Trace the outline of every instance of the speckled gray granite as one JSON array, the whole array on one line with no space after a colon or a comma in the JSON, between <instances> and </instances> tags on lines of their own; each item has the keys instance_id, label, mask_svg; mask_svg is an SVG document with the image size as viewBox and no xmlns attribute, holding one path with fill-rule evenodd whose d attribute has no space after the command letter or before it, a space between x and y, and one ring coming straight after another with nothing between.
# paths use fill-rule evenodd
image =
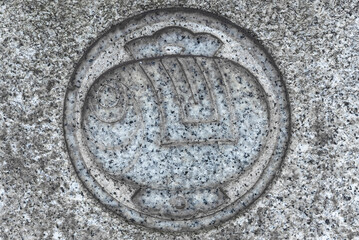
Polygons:
<instances>
[{"instance_id":1,"label":"speckled gray granite","mask_svg":"<svg viewBox=\"0 0 359 240\"><path fill-rule=\"evenodd\" d=\"M322 238L352 239L359 238L359 70L359 7L357 1L328 3L299 1L291 3L282 2L264 3L257 1L202 2L190 1L162 1L144 2L128 1L70 2L11 1L0 3L0 222L0 239L284 239ZM291 137L286 154L277 175L258 199L234 217L214 227L201 229L194 232L171 232L148 229L145 224L132 224L99 202L89 186L85 184L67 148L66 133L66 93L72 89L69 85L80 59L91 44L114 24L145 11L169 7L186 7L197 8L217 14L246 29L267 49L282 75L291 109ZM149 153L132 167L126 167L126 162L111 162L109 153L100 149L114 145L114 139L106 137L106 131L99 132L100 122L115 120L116 114L103 109L107 107L114 108L120 101L127 111L128 125L115 128L112 133L131 132L139 111L146 113L152 109L130 103L138 97L147 95L149 103L156 101L149 87L136 97L123 85L111 82L111 75L93 85L83 115L85 119L83 128L89 142L88 147L103 169L115 179L118 172L126 168L126 176L139 185L157 186L153 191L135 191L145 206L150 207L157 194L178 194L178 184L183 188L196 188L201 185L209 186L242 171L252 164L253 159L239 164L226 154L224 165L218 173L210 167L217 161L209 159L208 165L198 163L181 165L183 154L171 152L179 158L163 166L164 172L146 164L152 159L160 159L161 154L154 155ZM133 61L125 66L137 71L114 71L114 74L136 74L155 71L159 77L176 71L174 62L182 63L182 67L198 66L205 74L215 63L232 72L240 70L233 64L220 59L207 59L202 52L201 57L167 57L139 63ZM267 118L260 118L266 110L260 107L266 96L252 84L249 77L243 77L244 86L238 98L251 108L248 113L258 122L254 129L266 131ZM198 87L202 92L200 104L204 108L190 107L184 117L190 119L215 115L209 92ZM173 138L164 138L164 143L178 141L178 127L170 121L163 129ZM201 151L218 152L195 144L186 153L185 159ZM186 208L183 202L188 195L167 201L178 209ZM262 137L252 137L248 140L239 140L238 148L246 143L253 148ZM224 121L217 125L221 130L220 140L230 136ZM187 178L180 174L193 164L197 169ZM149 119L157 114L149 113L144 115L144 124L157 122ZM207 53L218 47L214 41L206 46ZM202 135L190 139L185 135L186 141L202 142ZM204 197L213 194L213 190L199 190ZM117 139L120 143L128 141L121 133ZM181 94L191 105L188 91ZM136 44L128 47L133 52L139 51ZM152 54L141 49L137 56ZM227 167L235 164L237 171L231 172ZM119 119L123 117L122 109L116 109ZM115 87L122 95L111 95ZM237 118L244 117L243 113L233 112ZM161 34L155 34L156 42L160 42ZM189 41L185 47L196 49ZM259 97L253 98L245 91L253 93ZM182 34L193 35L184 28ZM126 149L128 155L138 152ZM149 147L153 139L146 137ZM211 89L220 93L220 86ZM217 110L226 111L225 104ZM181 170L172 170L179 164ZM101 129L109 128L104 122ZM171 45L170 51L178 51ZM96 137L101 142L96 145ZM163 86L163 80L157 80Z\"/></svg>"}]
</instances>

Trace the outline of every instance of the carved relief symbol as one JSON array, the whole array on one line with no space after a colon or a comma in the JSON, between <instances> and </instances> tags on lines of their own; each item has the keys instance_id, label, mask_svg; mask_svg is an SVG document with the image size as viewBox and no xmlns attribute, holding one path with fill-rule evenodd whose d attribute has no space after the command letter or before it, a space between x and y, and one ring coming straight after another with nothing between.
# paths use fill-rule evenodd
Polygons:
<instances>
[{"instance_id":1,"label":"carved relief symbol","mask_svg":"<svg viewBox=\"0 0 359 240\"><path fill-rule=\"evenodd\" d=\"M175 27L161 29L151 36L135 39L125 44L125 48L138 63L138 67L154 95L159 112L160 121L158 125L159 131L158 147L162 148L198 144L235 144L238 138L231 94L218 62L213 57L223 43L219 39L208 33L194 33L184 28ZM130 73L125 66L124 70L118 73L117 77L108 77L94 84L89 92L89 107L99 121L118 124L109 126L127 126L127 134L123 136L115 133L113 129L107 128L112 133L99 138L99 134L90 134L98 147L104 150L119 149L124 153L131 144L136 145L133 140L141 133L146 132L141 123L142 117L141 107L136 99L135 95L126 85L126 74ZM173 189L152 189L150 185L145 188L142 188L132 196L132 201L144 211L150 213L173 217L187 217L199 212L210 211L223 204L228 197L220 188L192 190L177 188ZM125 172L134 167L141 155L141 151L137 148L135 156L119 173L108 171L113 177L121 178ZM207 199L207 204L203 205L193 200L199 197ZM155 196L162 196L162 201L152 202ZM100 167L107 168L103 162L99 162ZM135 127L130 126L127 122L132 122ZM147 198L150 192L151 198ZM113 138L109 141L105 139ZM88 131L91 132L91 126Z\"/></svg>"},{"instance_id":2,"label":"carved relief symbol","mask_svg":"<svg viewBox=\"0 0 359 240\"><path fill-rule=\"evenodd\" d=\"M253 202L262 193L273 177L284 155L289 136L289 113L284 84L277 69L268 54L238 26L203 12L171 9L149 12L116 26L92 45L77 67L66 96L64 116L64 130L71 159L81 180L100 202L127 219L154 228L178 231L199 229L204 226L212 226L233 216Z\"/></svg>"}]
</instances>

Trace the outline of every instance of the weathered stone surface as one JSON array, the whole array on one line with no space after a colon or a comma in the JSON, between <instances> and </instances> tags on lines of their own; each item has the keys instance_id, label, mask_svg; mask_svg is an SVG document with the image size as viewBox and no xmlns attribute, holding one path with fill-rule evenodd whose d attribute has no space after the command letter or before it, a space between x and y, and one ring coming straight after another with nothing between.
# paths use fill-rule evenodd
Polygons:
<instances>
[{"instance_id":1,"label":"weathered stone surface","mask_svg":"<svg viewBox=\"0 0 359 240\"><path fill-rule=\"evenodd\" d=\"M143 2L129 1L71 2L10 1L0 3L0 170L0 238L7 239L212 239L315 238L359 238L358 152L359 45L357 38L359 34L358 4L354 2L323 3L319 2L275 3L265 3L253 1L206 2L186 1L163 1ZM261 196L244 211L227 221L213 228L206 228L193 232L174 233L157 231L130 223L99 203L79 178L67 150L63 125L65 96L77 65L89 46L109 28L114 24L145 11L167 7L187 7L198 8L223 16L235 24L248 30L268 51L282 75L287 91L291 109L291 139L279 172ZM100 106L115 106L118 101L124 103L126 98L111 98L111 85L106 85L97 91L105 100ZM184 209L187 194L171 201L169 206ZM187 64L191 61L214 63L203 56L195 59L183 58L178 60ZM137 182L146 182L149 178L141 177L145 170L139 168L139 174L132 175ZM203 102L205 110L203 114L213 115L213 108L208 102ZM196 108L191 108L185 118L197 117ZM208 179L212 183L224 177L219 174ZM253 106L265 100L263 96L253 100ZM163 62L169 64L176 60L168 56ZM154 174L154 181L167 177ZM191 183L196 187L198 183L182 180L181 184ZM211 99L204 89L203 99ZM193 138L192 142L201 141L205 138ZM115 116L101 112L108 119ZM208 52L215 46L207 45ZM114 144L111 140L102 144ZM212 194L211 190L200 194ZM168 51L179 51L175 47ZM249 91L258 91L249 87ZM257 113L263 110L256 108Z\"/></svg>"}]
</instances>

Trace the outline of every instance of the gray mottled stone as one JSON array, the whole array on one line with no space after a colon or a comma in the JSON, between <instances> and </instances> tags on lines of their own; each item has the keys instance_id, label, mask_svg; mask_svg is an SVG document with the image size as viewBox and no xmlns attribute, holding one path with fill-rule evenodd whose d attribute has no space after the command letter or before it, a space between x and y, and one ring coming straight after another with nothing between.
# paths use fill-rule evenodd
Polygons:
<instances>
[{"instance_id":1,"label":"gray mottled stone","mask_svg":"<svg viewBox=\"0 0 359 240\"><path fill-rule=\"evenodd\" d=\"M359 236L358 228L359 202L358 190L359 138L358 122L359 56L359 11L357 2L280 2L266 3L259 1L205 1L100 1L95 3L86 1L8 1L0 3L0 193L0 239L221 239L336 238L352 239ZM291 140L280 170L262 196L235 217L213 228L208 228L189 233L173 233L157 231L129 223L101 204L82 183L77 174L67 151L63 126L65 95L76 68L87 48L112 25L147 10L177 6L198 8L223 16L239 26L244 28L268 50L282 75L286 86L291 109ZM132 175L139 182L148 181L145 177L141 179L144 170L138 167L139 174ZM117 99L105 98L104 105L114 105ZM172 205L182 208L183 204L180 198ZM112 89L108 87L99 91L104 96ZM158 174L154 174L154 180L160 181ZM214 176L207 180L216 181ZM174 59L168 58L169 63Z\"/></svg>"}]
</instances>

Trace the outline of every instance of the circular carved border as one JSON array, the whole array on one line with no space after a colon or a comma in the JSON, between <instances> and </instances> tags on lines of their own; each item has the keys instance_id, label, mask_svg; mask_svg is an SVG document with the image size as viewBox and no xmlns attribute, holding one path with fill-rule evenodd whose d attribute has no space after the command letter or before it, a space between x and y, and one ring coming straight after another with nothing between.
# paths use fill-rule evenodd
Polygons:
<instances>
[{"instance_id":1,"label":"circular carved border","mask_svg":"<svg viewBox=\"0 0 359 240\"><path fill-rule=\"evenodd\" d=\"M175 8L150 11L140 14L114 26L108 30L88 48L86 52L77 65L68 87L64 105L64 132L69 154L78 175L85 186L103 205L132 222L160 230L175 231L189 231L217 225L233 217L252 203L262 194L275 175L285 154L290 135L290 115L286 89L280 73L273 60L259 42L255 40L243 29L223 18L207 12L193 9L179 9ZM219 38L222 44L221 51L214 52L214 57L228 60L246 69L256 80L265 94L268 111L269 131L265 146L261 151L256 162L240 176L236 179L224 184L223 191L231 201L214 211L187 219L179 219L161 218L142 211L130 200L136 190L130 185L116 183L102 172L95 163L90 162L91 157L89 152L86 148L82 128L82 116L87 94L92 86L98 78L117 67L139 59L129 55L124 46L135 39L143 38L162 31L168 28L183 28L193 32L207 33ZM179 209L184 207L184 203L181 201L174 203ZM105 61L109 58L114 59L111 63ZM176 51L176 47L171 47L170 51Z\"/></svg>"}]
</instances>

